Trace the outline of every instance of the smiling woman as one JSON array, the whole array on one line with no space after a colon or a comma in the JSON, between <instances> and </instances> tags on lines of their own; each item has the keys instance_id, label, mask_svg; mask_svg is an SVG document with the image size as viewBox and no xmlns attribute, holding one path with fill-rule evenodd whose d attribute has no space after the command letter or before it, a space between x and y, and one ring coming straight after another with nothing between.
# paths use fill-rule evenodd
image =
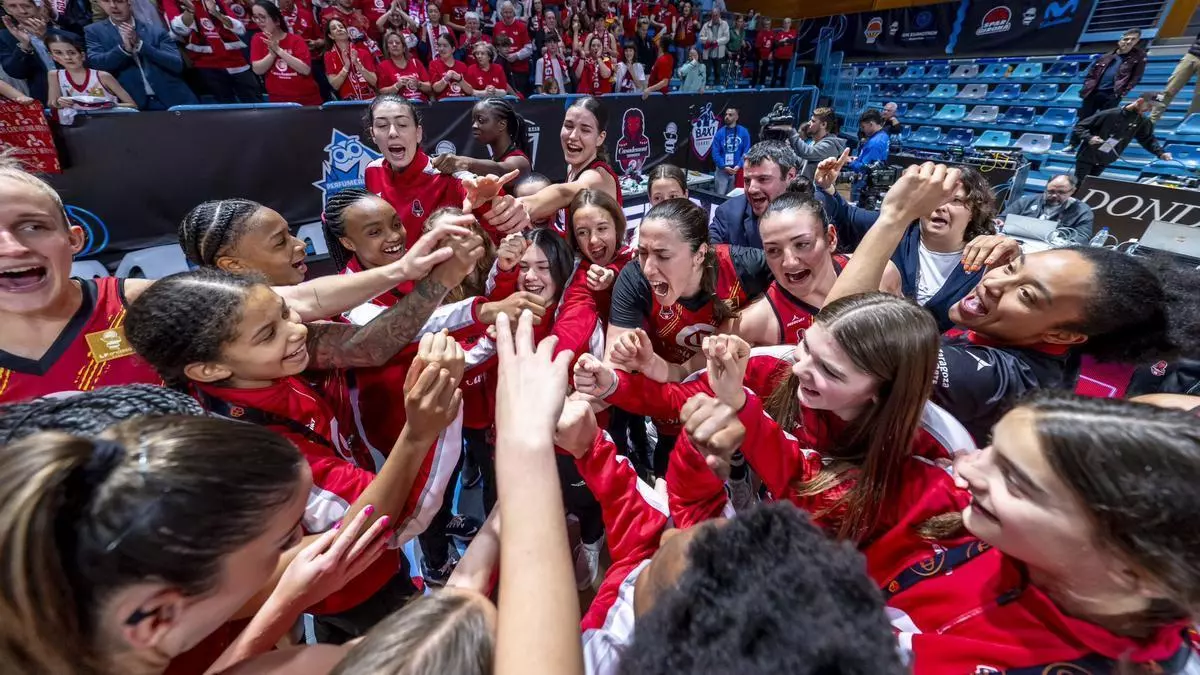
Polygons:
<instances>
[{"instance_id":1,"label":"smiling woman","mask_svg":"<svg viewBox=\"0 0 1200 675\"><path fill-rule=\"evenodd\" d=\"M179 228L179 242L190 262L198 266L219 268L234 273L256 272L266 277L270 284L281 286L295 285L303 281L307 270L305 262L305 244L291 234L288 222L277 212L253 201L242 199L226 199L205 202L192 209L185 217Z\"/></svg>"}]
</instances>

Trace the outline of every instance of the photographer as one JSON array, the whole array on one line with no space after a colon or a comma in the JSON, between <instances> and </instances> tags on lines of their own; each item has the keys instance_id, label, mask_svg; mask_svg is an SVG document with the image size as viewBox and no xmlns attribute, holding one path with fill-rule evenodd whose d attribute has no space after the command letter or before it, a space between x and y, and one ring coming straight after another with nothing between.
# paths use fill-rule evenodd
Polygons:
<instances>
[{"instance_id":1,"label":"photographer","mask_svg":"<svg viewBox=\"0 0 1200 675\"><path fill-rule=\"evenodd\" d=\"M878 110L868 109L860 116L860 132L866 140L860 148L858 156L851 159L850 163L846 167L849 171L860 174L865 174L871 164L878 162L886 162L889 154L890 138L885 128L883 116ZM858 178L852 185L852 199L857 201L860 192L865 184L865 178Z\"/></svg>"},{"instance_id":2,"label":"photographer","mask_svg":"<svg viewBox=\"0 0 1200 675\"><path fill-rule=\"evenodd\" d=\"M1007 261L1008 256L1016 257L1020 250L1014 239L995 236L993 221L996 214L996 199L991 187L979 171L970 167L961 167L961 182L953 199L909 225L891 259L901 273L903 294L924 307L936 318L940 332L954 326L948 315L949 309L974 289L984 272L984 261L994 264ZM847 204L834 190L834 184L841 169L849 160L847 151L838 158L823 160L817 168L814 180L817 198L822 201L831 224L837 228L840 249L851 253L879 218L879 213Z\"/></svg>"},{"instance_id":3,"label":"photographer","mask_svg":"<svg viewBox=\"0 0 1200 675\"><path fill-rule=\"evenodd\" d=\"M832 108L823 107L815 109L809 121L801 126L798 132L794 128L788 127L790 134L789 143L796 154L804 163L799 171L801 175L811 179L814 175L818 164L824 159L838 157L846 147L846 140L838 136L839 124L837 117Z\"/></svg>"}]
</instances>

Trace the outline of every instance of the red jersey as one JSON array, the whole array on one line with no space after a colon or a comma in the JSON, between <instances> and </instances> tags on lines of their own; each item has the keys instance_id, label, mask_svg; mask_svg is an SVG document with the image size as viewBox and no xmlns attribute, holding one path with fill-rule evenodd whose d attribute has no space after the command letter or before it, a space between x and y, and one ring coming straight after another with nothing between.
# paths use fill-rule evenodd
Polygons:
<instances>
[{"instance_id":1,"label":"red jersey","mask_svg":"<svg viewBox=\"0 0 1200 675\"><path fill-rule=\"evenodd\" d=\"M498 20L493 29L493 40L505 35L512 39L512 51L517 53L531 44L531 39L526 25L524 21L517 19L510 25ZM529 73L530 65L528 57L510 62L510 69L517 73Z\"/></svg>"},{"instance_id":2,"label":"red jersey","mask_svg":"<svg viewBox=\"0 0 1200 675\"><path fill-rule=\"evenodd\" d=\"M82 291L82 304L43 356L38 360L21 357L0 349L0 403L9 403L63 392L87 391L106 386L137 384L161 385L163 381L154 368L137 355L125 335L126 303L123 290L124 280L112 277L94 279L75 279Z\"/></svg>"},{"instance_id":3,"label":"red jersey","mask_svg":"<svg viewBox=\"0 0 1200 675\"><path fill-rule=\"evenodd\" d=\"M356 42L363 38L369 37L374 26L359 9L353 9L348 12L343 10L340 6L334 5L322 10L320 14L320 22L323 27L334 19L341 21L347 29L351 42Z\"/></svg>"},{"instance_id":4,"label":"red jersey","mask_svg":"<svg viewBox=\"0 0 1200 675\"><path fill-rule=\"evenodd\" d=\"M446 64L438 58L431 61L428 71L431 82L440 81L449 71L465 76L468 67L462 62L455 59L451 65ZM467 95L463 89L459 80L448 80L447 87L435 95L438 100L450 97L462 97Z\"/></svg>"},{"instance_id":5,"label":"red jersey","mask_svg":"<svg viewBox=\"0 0 1200 675\"><path fill-rule=\"evenodd\" d=\"M764 294L774 313L778 322L780 344L798 345L819 309L808 304L791 294L776 281L771 282ZM835 271L839 275L848 261L848 256L838 254L833 256Z\"/></svg>"},{"instance_id":6,"label":"red jersey","mask_svg":"<svg viewBox=\"0 0 1200 675\"><path fill-rule=\"evenodd\" d=\"M666 2L655 3L654 8L650 14L655 22L659 23L665 26L665 31L671 31L674 19L678 16L677 11L672 3Z\"/></svg>"},{"instance_id":7,"label":"red jersey","mask_svg":"<svg viewBox=\"0 0 1200 675\"><path fill-rule=\"evenodd\" d=\"M714 312L712 303L706 303L699 311L690 311L679 301L670 307L661 306L656 297L652 301L650 336L655 348L655 352L671 363L681 364L686 362L699 351L703 338L716 332L719 327L714 325ZM730 247L726 244L713 245L717 262L716 296L727 303L732 310L737 310L747 297L730 254Z\"/></svg>"},{"instance_id":8,"label":"red jersey","mask_svg":"<svg viewBox=\"0 0 1200 675\"><path fill-rule=\"evenodd\" d=\"M406 61L406 65L402 68L390 59L381 62L378 66L376 71L378 79L377 84L380 89L396 85L402 77L410 77L422 82L429 83L430 76L420 61L410 56ZM419 89L405 86L399 89L396 94L407 99L422 102L428 102L428 96Z\"/></svg>"},{"instance_id":9,"label":"red jersey","mask_svg":"<svg viewBox=\"0 0 1200 675\"><path fill-rule=\"evenodd\" d=\"M194 4L193 23L190 27L183 24L181 20L182 11L175 0L163 0L162 9L173 32L184 41L184 47L196 68L231 69L248 69L249 65L241 50L247 46L243 40L245 29L243 24L241 34L226 28L219 20L212 17L203 3ZM217 0L218 6L225 15L238 22L239 15L248 17L243 5Z\"/></svg>"},{"instance_id":10,"label":"red jersey","mask_svg":"<svg viewBox=\"0 0 1200 675\"><path fill-rule=\"evenodd\" d=\"M317 40L323 38L322 32L317 23L316 16L311 5L305 0L297 0L293 5L292 12L283 14L288 31L306 40Z\"/></svg>"},{"instance_id":11,"label":"red jersey","mask_svg":"<svg viewBox=\"0 0 1200 675\"><path fill-rule=\"evenodd\" d=\"M477 64L468 66L463 79L476 91L484 90L490 85L502 93L507 90L508 84L503 67L497 63L492 63L487 71L483 71Z\"/></svg>"},{"instance_id":12,"label":"red jersey","mask_svg":"<svg viewBox=\"0 0 1200 675\"><path fill-rule=\"evenodd\" d=\"M790 60L794 54L797 35L796 30L790 30L786 31L780 30L775 32L774 39L774 58L777 60Z\"/></svg>"},{"instance_id":13,"label":"red jersey","mask_svg":"<svg viewBox=\"0 0 1200 675\"><path fill-rule=\"evenodd\" d=\"M441 0L440 8L443 15L448 15L451 22L460 26L464 25L465 21L465 16L469 8L469 0Z\"/></svg>"},{"instance_id":14,"label":"red jersey","mask_svg":"<svg viewBox=\"0 0 1200 675\"><path fill-rule=\"evenodd\" d=\"M775 42L775 34L773 31L761 30L756 34L755 47L758 58L762 60L768 60L773 57Z\"/></svg>"},{"instance_id":15,"label":"red jersey","mask_svg":"<svg viewBox=\"0 0 1200 675\"><path fill-rule=\"evenodd\" d=\"M695 14L690 14L686 16L680 14L675 20L674 42L676 47L686 49L695 46L699 29L699 23Z\"/></svg>"},{"instance_id":16,"label":"red jersey","mask_svg":"<svg viewBox=\"0 0 1200 675\"><path fill-rule=\"evenodd\" d=\"M482 34L474 36L464 33L458 38L458 49L466 49L465 57L463 61L468 67L476 64L476 62L473 51L470 47L481 42L489 44L493 44L490 36Z\"/></svg>"},{"instance_id":17,"label":"red jersey","mask_svg":"<svg viewBox=\"0 0 1200 675\"><path fill-rule=\"evenodd\" d=\"M323 102L318 86L311 74L303 75L290 66L283 58L277 57L271 68L263 77L270 102L293 102L308 106L320 106ZM305 63L311 62L310 52L303 38L293 33L286 33L280 41L280 46ZM251 41L251 58L255 61L265 58L269 51L267 34L259 32L255 34Z\"/></svg>"},{"instance_id":18,"label":"red jersey","mask_svg":"<svg viewBox=\"0 0 1200 675\"><path fill-rule=\"evenodd\" d=\"M648 86L652 85L665 81L669 82L672 76L674 65L674 58L669 54L664 53L656 58L648 77ZM668 93L666 88L659 90L663 94Z\"/></svg>"},{"instance_id":19,"label":"red jersey","mask_svg":"<svg viewBox=\"0 0 1200 675\"><path fill-rule=\"evenodd\" d=\"M380 196L395 208L406 230L407 241L415 243L423 233L425 222L429 214L444 206L463 207L465 192L459 179L451 175L445 175L433 168L427 154L418 148L417 155L404 170L397 172L382 158L371 162L364 171L365 188ZM473 212L485 231L498 243L500 234L481 216L491 208L486 204Z\"/></svg>"},{"instance_id":20,"label":"red jersey","mask_svg":"<svg viewBox=\"0 0 1200 675\"><path fill-rule=\"evenodd\" d=\"M365 45L358 43L351 43L350 47L357 56L361 69L350 62L347 75L338 90L339 100L369 100L375 97L376 91L363 75L363 71L376 73L375 59L372 53ZM330 75L340 73L349 57L342 54L336 46L325 53L324 60L326 71Z\"/></svg>"},{"instance_id":21,"label":"red jersey","mask_svg":"<svg viewBox=\"0 0 1200 675\"><path fill-rule=\"evenodd\" d=\"M368 22L367 32L373 39L380 40L381 34L378 25L378 20L390 10L390 4L389 0L363 0L355 5L360 10Z\"/></svg>"},{"instance_id":22,"label":"red jersey","mask_svg":"<svg viewBox=\"0 0 1200 675\"><path fill-rule=\"evenodd\" d=\"M611 58L602 57L598 62L590 57L583 60L582 72L577 85L577 93L581 95L593 95L597 96L613 92L614 65ZM601 72L600 63L609 69L609 74L606 78Z\"/></svg>"}]
</instances>

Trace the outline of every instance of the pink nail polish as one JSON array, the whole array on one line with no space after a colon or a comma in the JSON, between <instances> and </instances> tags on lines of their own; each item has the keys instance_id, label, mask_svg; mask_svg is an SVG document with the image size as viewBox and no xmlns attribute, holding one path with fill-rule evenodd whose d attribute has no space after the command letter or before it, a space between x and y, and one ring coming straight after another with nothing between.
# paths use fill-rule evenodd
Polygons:
<instances>
[{"instance_id":1,"label":"pink nail polish","mask_svg":"<svg viewBox=\"0 0 1200 675\"><path fill-rule=\"evenodd\" d=\"M342 521L338 521L333 527L332 529L335 530L339 530L342 525Z\"/></svg>"},{"instance_id":2,"label":"pink nail polish","mask_svg":"<svg viewBox=\"0 0 1200 675\"><path fill-rule=\"evenodd\" d=\"M373 505L369 505L364 508L364 512L367 516L371 516L375 511L375 507Z\"/></svg>"},{"instance_id":3,"label":"pink nail polish","mask_svg":"<svg viewBox=\"0 0 1200 675\"><path fill-rule=\"evenodd\" d=\"M383 527L385 527L386 528L390 521L390 517L386 515L379 520L383 523Z\"/></svg>"}]
</instances>

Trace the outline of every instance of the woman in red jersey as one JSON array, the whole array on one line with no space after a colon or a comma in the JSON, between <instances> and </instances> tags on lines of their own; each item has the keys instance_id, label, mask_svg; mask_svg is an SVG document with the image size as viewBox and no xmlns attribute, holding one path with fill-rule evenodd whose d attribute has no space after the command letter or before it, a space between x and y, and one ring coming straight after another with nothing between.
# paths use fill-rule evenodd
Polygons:
<instances>
[{"instance_id":1,"label":"woman in red jersey","mask_svg":"<svg viewBox=\"0 0 1200 675\"><path fill-rule=\"evenodd\" d=\"M288 32L281 12L275 4L259 0L250 12L261 30L251 40L251 59L254 72L264 78L270 102L294 102L303 105L319 105L323 103L318 86L312 75L311 54L305 39L296 33Z\"/></svg>"},{"instance_id":2,"label":"woman in red jersey","mask_svg":"<svg viewBox=\"0 0 1200 675\"><path fill-rule=\"evenodd\" d=\"M501 98L486 98L475 105L472 114L472 131L476 140L487 145L492 159L481 159L448 153L432 158L433 166L444 173L451 174L466 171L479 175L504 175L512 171L518 171L518 181L531 174L531 164L529 154L531 150L526 121L518 114L511 103Z\"/></svg>"},{"instance_id":3,"label":"woman in red jersey","mask_svg":"<svg viewBox=\"0 0 1200 675\"><path fill-rule=\"evenodd\" d=\"M475 63L468 66L464 77L479 98L487 98L507 95L518 96L509 84L503 67L495 61L496 48L488 43L478 43L472 49Z\"/></svg>"},{"instance_id":4,"label":"woman in red jersey","mask_svg":"<svg viewBox=\"0 0 1200 675\"><path fill-rule=\"evenodd\" d=\"M384 59L377 68L378 76L377 84L380 94L393 94L415 102L426 103L433 92L429 74L419 60L412 57L402 34L390 29L384 36Z\"/></svg>"},{"instance_id":5,"label":"woman in red jersey","mask_svg":"<svg viewBox=\"0 0 1200 675\"><path fill-rule=\"evenodd\" d=\"M352 41L346 26L341 20L333 19L326 24L326 50L324 61L328 82L342 100L369 100L373 98L378 80L375 63L375 57L365 44Z\"/></svg>"},{"instance_id":6,"label":"woman in red jersey","mask_svg":"<svg viewBox=\"0 0 1200 675\"><path fill-rule=\"evenodd\" d=\"M449 36L439 36L436 40L436 58L431 59L428 69L433 92L438 100L451 97L457 97L470 96L474 94L474 90L464 78L468 67L462 62L455 59L453 39Z\"/></svg>"},{"instance_id":7,"label":"woman in red jersey","mask_svg":"<svg viewBox=\"0 0 1200 675\"><path fill-rule=\"evenodd\" d=\"M599 36L589 36L585 55L579 58L574 69L577 86L576 90L578 94L597 96L613 92L613 84L614 66L611 58L603 55L603 42Z\"/></svg>"},{"instance_id":8,"label":"woman in red jersey","mask_svg":"<svg viewBox=\"0 0 1200 675\"><path fill-rule=\"evenodd\" d=\"M1200 542L1194 535L1200 476L1200 428L1193 414L1124 401L1044 393L1008 412L994 429L992 446L956 461L956 481L967 497L957 505L931 499L922 517L940 517L938 528L896 528L865 551L869 572L881 586L900 645L916 675L945 675L969 672L1189 673L1198 663L1192 628L1200 608Z\"/></svg>"}]
</instances>

